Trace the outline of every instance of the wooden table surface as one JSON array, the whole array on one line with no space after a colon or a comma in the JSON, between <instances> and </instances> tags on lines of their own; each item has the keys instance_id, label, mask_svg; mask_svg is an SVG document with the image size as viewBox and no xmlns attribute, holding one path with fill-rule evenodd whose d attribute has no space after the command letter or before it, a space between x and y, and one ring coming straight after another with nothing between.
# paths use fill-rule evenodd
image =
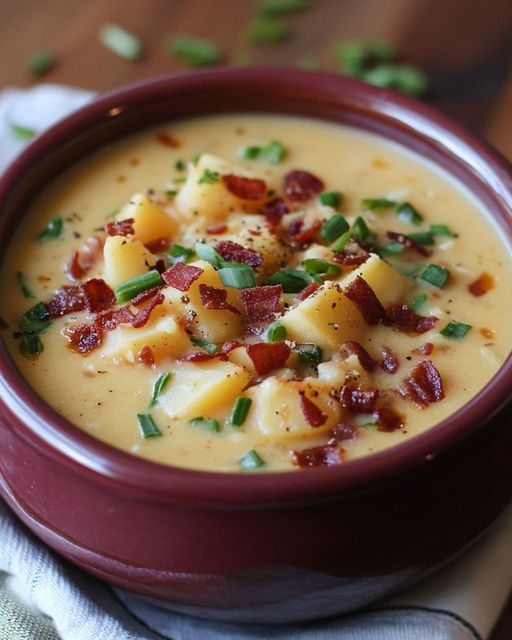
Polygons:
<instances>
[{"instance_id":1,"label":"wooden table surface","mask_svg":"<svg viewBox=\"0 0 512 640\"><path fill-rule=\"evenodd\" d=\"M256 12L258 0L86 0L0 0L0 89L7 85L30 86L34 82L25 69L25 61L37 49L50 49L56 57L57 66L37 81L65 83L99 91L103 91L150 76L184 69L183 64L167 50L170 35L178 33L210 38L224 49L226 63L234 64L243 60L248 64L295 65L306 58L315 60L319 68L337 70L332 45L342 39L381 38L394 43L404 61L421 67L429 76L433 87L427 101L487 139L506 156L512 160L512 0L316 0L311 10L284 18L291 30L289 40L278 44L250 46L246 41L247 28ZM98 29L107 22L118 23L138 36L144 44L144 56L138 62L127 62L103 47L98 38ZM512 600L494 633L492 640L510 640L512 636Z\"/></svg>"}]
</instances>

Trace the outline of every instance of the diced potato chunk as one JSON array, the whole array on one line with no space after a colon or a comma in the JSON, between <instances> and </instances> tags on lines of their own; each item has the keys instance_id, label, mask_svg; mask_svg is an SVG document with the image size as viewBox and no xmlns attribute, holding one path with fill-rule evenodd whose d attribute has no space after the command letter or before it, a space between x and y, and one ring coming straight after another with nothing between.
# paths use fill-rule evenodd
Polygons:
<instances>
[{"instance_id":1,"label":"diced potato chunk","mask_svg":"<svg viewBox=\"0 0 512 640\"><path fill-rule=\"evenodd\" d=\"M104 265L103 278L111 287L115 287L125 281L148 271L156 262L155 256L148 251L140 241L121 236L107 237L104 248Z\"/></svg>"},{"instance_id":2,"label":"diced potato chunk","mask_svg":"<svg viewBox=\"0 0 512 640\"><path fill-rule=\"evenodd\" d=\"M178 222L166 213L145 195L141 193L136 193L131 197L129 201L120 211L116 216L116 220L122 220L130 218L134 218L134 235L135 239L146 245L163 238L166 239L172 238L178 230Z\"/></svg>"},{"instance_id":3,"label":"diced potato chunk","mask_svg":"<svg viewBox=\"0 0 512 640\"><path fill-rule=\"evenodd\" d=\"M237 365L242 367L251 373L252 378L256 378L258 374L255 368L252 360L249 356L245 347L246 346L241 346L234 349L228 352L228 357L230 361Z\"/></svg>"},{"instance_id":4,"label":"diced potato chunk","mask_svg":"<svg viewBox=\"0 0 512 640\"><path fill-rule=\"evenodd\" d=\"M316 435L332 428L341 420L342 408L340 403L329 395L332 386L314 378L307 378L302 381L290 380L273 376L266 379L261 383L252 387L244 393L253 400L253 406L244 427L244 431L253 430L258 430L264 437L278 441L288 438ZM326 417L324 425L314 427L307 421L301 407L301 392L312 402L317 406Z\"/></svg>"},{"instance_id":5,"label":"diced potato chunk","mask_svg":"<svg viewBox=\"0 0 512 640\"><path fill-rule=\"evenodd\" d=\"M202 363L182 363L175 371L167 392L162 398L162 405L166 413L172 418L189 419L200 416L209 417L214 417L214 413L221 408L229 408L237 397L244 389L250 380L250 373L230 362L215 359Z\"/></svg>"},{"instance_id":6,"label":"diced potato chunk","mask_svg":"<svg viewBox=\"0 0 512 640\"><path fill-rule=\"evenodd\" d=\"M223 218L233 210L250 212L258 210L262 205L264 198L260 200L245 200L238 197L226 189L221 179L222 175L232 174L249 177L248 173L230 165L215 156L208 154L202 154L196 164L189 164L187 179L176 198L176 203L178 210L183 217L189 220L194 216L200 216L210 220L217 220ZM217 180L211 183L204 180L205 172L209 172L218 176Z\"/></svg>"}]
</instances>

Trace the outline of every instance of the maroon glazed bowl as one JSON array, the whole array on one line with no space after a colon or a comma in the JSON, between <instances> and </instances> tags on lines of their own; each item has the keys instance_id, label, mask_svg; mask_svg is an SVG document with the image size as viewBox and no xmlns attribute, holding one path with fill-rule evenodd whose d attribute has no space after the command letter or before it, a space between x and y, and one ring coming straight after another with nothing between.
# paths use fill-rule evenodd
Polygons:
<instances>
[{"instance_id":1,"label":"maroon glazed bowl","mask_svg":"<svg viewBox=\"0 0 512 640\"><path fill-rule=\"evenodd\" d=\"M512 411L505 406L512 387L512 357L508 359L492 381L460 410L429 431L391 449L332 468L317 468L298 472L245 474L202 472L163 466L126 454L88 436L55 412L27 385L1 343L0 348L0 493L15 513L44 542L77 565L108 582L158 600L173 609L211 618L252 622L296 621L344 612L369 603L420 578L465 548L495 519L512 497ZM284 69L218 69L217 70L160 77L102 96L38 137L10 167L0 181L0 247L3 252L21 215L50 179L98 147L150 125L206 113L250 111L304 115L345 124L376 133L417 152L446 169L478 197L508 238L512 228L512 172L510 166L483 142L428 106L393 93L333 74Z\"/></svg>"}]
</instances>

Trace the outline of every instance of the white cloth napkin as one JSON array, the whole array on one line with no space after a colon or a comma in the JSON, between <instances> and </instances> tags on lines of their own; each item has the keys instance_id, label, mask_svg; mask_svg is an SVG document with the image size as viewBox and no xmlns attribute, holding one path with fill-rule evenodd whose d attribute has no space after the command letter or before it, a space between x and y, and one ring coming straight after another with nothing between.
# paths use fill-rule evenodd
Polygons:
<instances>
[{"instance_id":1,"label":"white cloth napkin","mask_svg":"<svg viewBox=\"0 0 512 640\"><path fill-rule=\"evenodd\" d=\"M281 640L484 640L489 637L512 588L512 505L492 528L470 551L421 584L363 611L333 619L292 625L244 625L205 621L160 608L131 593L107 586L54 555L14 518L0 500L0 571L9 574L5 584L18 604L36 615L48 616L62 640L235 640L262 640L270 637ZM0 94L0 172L23 146L24 142L14 133L12 125L39 131L92 98L91 92L53 85L40 85L30 90L8 89Z\"/></svg>"}]
</instances>

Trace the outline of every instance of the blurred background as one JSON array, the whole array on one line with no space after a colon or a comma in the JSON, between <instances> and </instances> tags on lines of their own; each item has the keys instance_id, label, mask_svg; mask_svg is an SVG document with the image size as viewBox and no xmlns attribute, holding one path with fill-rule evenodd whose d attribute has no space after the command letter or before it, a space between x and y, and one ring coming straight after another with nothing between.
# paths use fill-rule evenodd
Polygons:
<instances>
[{"instance_id":1,"label":"blurred background","mask_svg":"<svg viewBox=\"0 0 512 640\"><path fill-rule=\"evenodd\" d=\"M60 83L101 92L154 75L216 65L284 65L346 73L409 93L431 104L490 141L502 154L512 160L512 0L0 0L0 91L8 86L29 87L42 83ZM512 639L512 606L511 602L491 640Z\"/></svg>"}]
</instances>

